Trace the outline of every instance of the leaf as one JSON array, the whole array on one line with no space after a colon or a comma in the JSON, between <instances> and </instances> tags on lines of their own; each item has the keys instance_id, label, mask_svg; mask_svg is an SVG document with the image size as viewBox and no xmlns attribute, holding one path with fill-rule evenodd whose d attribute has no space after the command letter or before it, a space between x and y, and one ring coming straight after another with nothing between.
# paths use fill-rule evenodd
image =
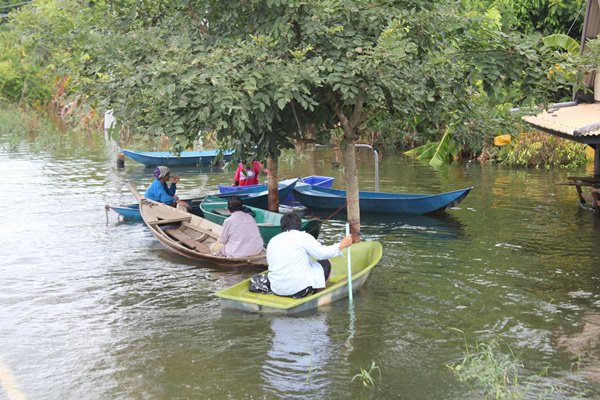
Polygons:
<instances>
[{"instance_id":1,"label":"leaf","mask_svg":"<svg viewBox=\"0 0 600 400\"><path fill-rule=\"evenodd\" d=\"M568 51L571 55L575 55L579 54L580 48L580 44L574 39L567 35L561 34L553 34L543 38L543 42L545 46L550 47L559 48Z\"/></svg>"},{"instance_id":2,"label":"leaf","mask_svg":"<svg viewBox=\"0 0 600 400\"><path fill-rule=\"evenodd\" d=\"M426 152L431 148L435 146L436 143L428 143L410 150L404 152L404 155L417 157Z\"/></svg>"},{"instance_id":3,"label":"leaf","mask_svg":"<svg viewBox=\"0 0 600 400\"><path fill-rule=\"evenodd\" d=\"M429 163L433 167L439 167L444 164L448 160L451 153L452 144L453 144L451 131L449 126L446 130L435 151L435 153Z\"/></svg>"}]
</instances>

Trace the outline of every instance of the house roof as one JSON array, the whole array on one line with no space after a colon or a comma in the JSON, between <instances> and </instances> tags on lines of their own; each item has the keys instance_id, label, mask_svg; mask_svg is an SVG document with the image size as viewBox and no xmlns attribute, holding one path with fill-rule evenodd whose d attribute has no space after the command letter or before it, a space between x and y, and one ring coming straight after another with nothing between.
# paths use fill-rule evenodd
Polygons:
<instances>
[{"instance_id":1,"label":"house roof","mask_svg":"<svg viewBox=\"0 0 600 400\"><path fill-rule=\"evenodd\" d=\"M552 106L545 111L536 115L523 117L524 120L538 129L572 140L588 144L600 144L600 103L582 103L566 106L562 105Z\"/></svg>"}]
</instances>

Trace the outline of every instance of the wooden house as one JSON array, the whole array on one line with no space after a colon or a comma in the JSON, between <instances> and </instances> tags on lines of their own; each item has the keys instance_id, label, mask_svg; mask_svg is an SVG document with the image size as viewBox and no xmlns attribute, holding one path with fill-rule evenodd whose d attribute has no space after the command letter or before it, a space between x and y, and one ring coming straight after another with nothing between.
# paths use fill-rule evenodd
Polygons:
<instances>
[{"instance_id":1,"label":"wooden house","mask_svg":"<svg viewBox=\"0 0 600 400\"><path fill-rule=\"evenodd\" d=\"M594 96L575 96L574 101L552 105L546 110L534 116L527 116L522 118L527 122L539 130L571 140L591 146L594 150L594 175L587 177L569 177L569 181L563 184L574 186L578 192L580 203L585 204L592 204L596 212L600 212L600 101L594 101ZM600 32L600 0L587 0L586 11L581 43L581 52L586 51L586 41L597 37ZM585 83L588 88L594 90L594 80L599 81L594 78L596 73L586 74Z\"/></svg>"}]
</instances>

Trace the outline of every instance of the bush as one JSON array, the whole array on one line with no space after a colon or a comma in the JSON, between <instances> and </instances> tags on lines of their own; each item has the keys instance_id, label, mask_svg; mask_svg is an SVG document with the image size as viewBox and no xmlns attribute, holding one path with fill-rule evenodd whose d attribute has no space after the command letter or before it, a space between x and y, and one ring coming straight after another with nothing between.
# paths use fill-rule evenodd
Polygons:
<instances>
[{"instance_id":1,"label":"bush","mask_svg":"<svg viewBox=\"0 0 600 400\"><path fill-rule=\"evenodd\" d=\"M501 147L496 159L504 164L512 166L543 168L549 169L551 167L574 168L584 167L587 161L586 152L586 145L551 135L541 132L523 132L508 145Z\"/></svg>"},{"instance_id":2,"label":"bush","mask_svg":"<svg viewBox=\"0 0 600 400\"><path fill-rule=\"evenodd\" d=\"M0 100L16 104L21 103L30 105L39 104L45 104L51 99L50 89L50 85L46 76L44 76L44 70L34 65L29 58L25 57L22 49L12 33L7 31L0 31Z\"/></svg>"}]
</instances>

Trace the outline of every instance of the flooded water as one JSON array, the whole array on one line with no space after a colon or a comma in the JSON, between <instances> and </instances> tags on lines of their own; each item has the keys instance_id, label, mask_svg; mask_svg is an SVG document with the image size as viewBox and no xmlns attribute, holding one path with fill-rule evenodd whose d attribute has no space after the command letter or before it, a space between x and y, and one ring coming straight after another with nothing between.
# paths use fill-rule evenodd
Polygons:
<instances>
[{"instance_id":1,"label":"flooded water","mask_svg":"<svg viewBox=\"0 0 600 400\"><path fill-rule=\"evenodd\" d=\"M350 399L446 399L481 398L481 394L458 381L446 365L462 361L466 338L471 346L500 338L503 353L513 352L521 361L520 384L529 387L529 398L600 398L600 218L579 208L574 189L556 184L570 175L582 175L587 171L518 171L473 163L450 165L439 170L390 152L381 154L379 190L394 192L438 192L473 186L474 190L458 207L439 217L362 216L362 237L383 243L384 257L363 288L355 294L352 314L343 299L319 311L292 317L252 315L222 310L215 292L250 276L251 271L214 269L172 253L158 243L143 224L123 222L103 207L133 202L125 183L133 180L141 190L151 182L152 170L127 159L125 170L116 170L115 155L96 142L55 149L51 153L33 150L32 142L10 143L0 137L0 168L5 189L0 209L0 399ZM315 174L335 176L334 187L343 187L342 171L331 167L331 150L319 149L292 162L281 161L280 178ZM189 197L214 192L216 183L231 182L232 173L215 168L189 168L174 171L182 177L178 193ZM374 189L373 157L366 148L359 152L361 190ZM324 223L321 240L329 244L343 236L344 218L338 214ZM379 369L372 371L376 387L364 387L353 377L374 362Z\"/></svg>"}]
</instances>

